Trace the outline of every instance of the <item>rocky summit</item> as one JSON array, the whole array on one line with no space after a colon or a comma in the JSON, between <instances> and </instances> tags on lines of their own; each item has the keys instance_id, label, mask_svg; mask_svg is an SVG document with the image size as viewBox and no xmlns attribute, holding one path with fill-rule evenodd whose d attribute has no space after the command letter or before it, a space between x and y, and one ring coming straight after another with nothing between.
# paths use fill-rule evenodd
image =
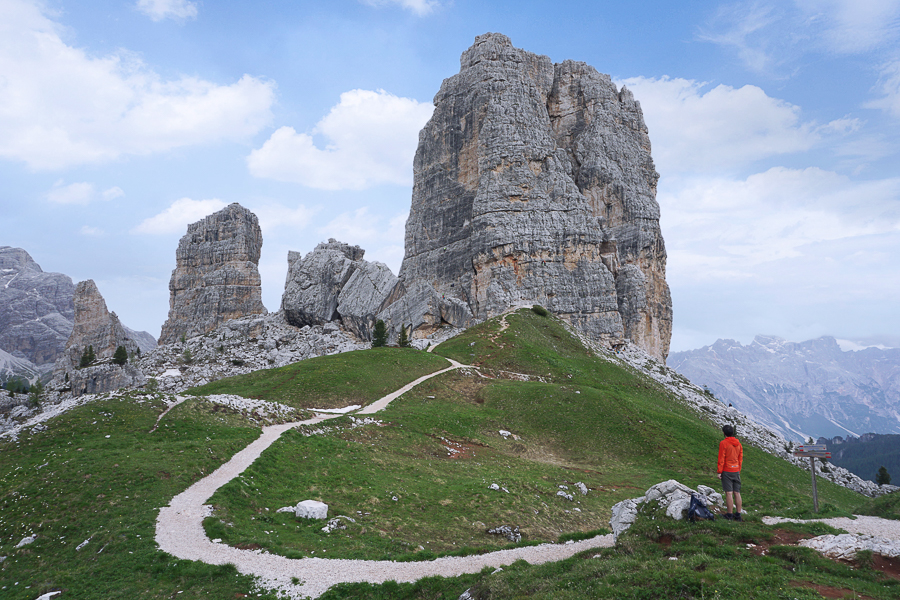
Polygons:
<instances>
[{"instance_id":1,"label":"rocky summit","mask_svg":"<svg viewBox=\"0 0 900 600\"><path fill-rule=\"evenodd\" d=\"M361 339L370 339L376 312L399 280L384 263L363 261L365 250L329 238L328 243L322 243L304 257L295 251L288 254L288 273L281 306L286 322L299 328L309 325L321 325L334 321L340 321L344 328Z\"/></svg>"},{"instance_id":2,"label":"rocky summit","mask_svg":"<svg viewBox=\"0 0 900 600\"><path fill-rule=\"evenodd\" d=\"M414 165L414 187L399 281L380 316L397 332L402 325L412 324L414 337L426 337L444 324L464 327L521 303L538 303L564 318L593 339L612 345L630 339L659 359L667 356L671 334L672 304L665 278L666 252L659 225L659 207L655 199L658 176L651 157L648 133L639 104L629 91L585 63L569 61L554 65L549 58L515 48L504 34L484 34L462 55L460 73L445 80L436 96L433 116L420 134Z\"/></svg>"},{"instance_id":3,"label":"rocky summit","mask_svg":"<svg viewBox=\"0 0 900 600\"><path fill-rule=\"evenodd\" d=\"M257 217L236 202L221 210L189 226L186 234L181 238L176 253L176 266L170 280L170 310L159 339L160 344L169 344L214 330L220 324L229 320L255 314L267 314L261 299L261 283L258 266L262 244L262 236Z\"/></svg>"},{"instance_id":4,"label":"rocky summit","mask_svg":"<svg viewBox=\"0 0 900 600\"><path fill-rule=\"evenodd\" d=\"M57 361L54 370L54 378L62 385L65 379L69 382L73 396L110 391L125 387L143 385L144 379L139 370L129 364L115 365L112 360L117 349L124 346L128 356L141 355L141 347L130 331L122 325L115 312L108 311L106 303L93 280L78 282L73 299L74 309L74 325L63 356ZM87 348L92 349L96 364L81 368L81 359Z\"/></svg>"},{"instance_id":5,"label":"rocky summit","mask_svg":"<svg viewBox=\"0 0 900 600\"><path fill-rule=\"evenodd\" d=\"M0 346L10 357L7 362L16 362L22 368L13 368L11 372L30 372L28 364L33 365L33 370L49 370L63 351L73 325L74 312L73 301L74 284L68 276L58 273L45 273L25 249L2 246L0 250Z\"/></svg>"}]
</instances>

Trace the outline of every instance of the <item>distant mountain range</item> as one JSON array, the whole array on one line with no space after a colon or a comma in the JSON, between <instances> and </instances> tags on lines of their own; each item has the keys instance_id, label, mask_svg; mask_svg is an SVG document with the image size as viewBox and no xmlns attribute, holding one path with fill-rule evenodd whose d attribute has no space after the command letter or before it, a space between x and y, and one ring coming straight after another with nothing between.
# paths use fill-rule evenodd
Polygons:
<instances>
[{"instance_id":1,"label":"distant mountain range","mask_svg":"<svg viewBox=\"0 0 900 600\"><path fill-rule=\"evenodd\" d=\"M843 351L834 337L824 337L799 343L789 342L777 337L758 335L748 346L732 340L720 340L701 349L671 353L666 363L696 384L706 387L721 401L782 433L789 440L804 441L811 437L859 436L865 433L900 434L900 349L867 348L859 351Z\"/></svg>"},{"instance_id":2,"label":"distant mountain range","mask_svg":"<svg viewBox=\"0 0 900 600\"><path fill-rule=\"evenodd\" d=\"M868 433L858 437L848 437L820 438L816 441L821 444L825 444L832 455L831 463L849 470L865 480L875 481L876 475L880 467L884 466L890 475L893 483L900 482L900 435L892 434L884 435Z\"/></svg>"},{"instance_id":3,"label":"distant mountain range","mask_svg":"<svg viewBox=\"0 0 900 600\"><path fill-rule=\"evenodd\" d=\"M45 272L24 249L0 245L0 384L15 376L31 380L49 374L58 358L62 355L74 325L74 308L73 299L75 286L69 275ZM125 327L144 352L156 346L155 338L147 332L136 332Z\"/></svg>"}]
</instances>

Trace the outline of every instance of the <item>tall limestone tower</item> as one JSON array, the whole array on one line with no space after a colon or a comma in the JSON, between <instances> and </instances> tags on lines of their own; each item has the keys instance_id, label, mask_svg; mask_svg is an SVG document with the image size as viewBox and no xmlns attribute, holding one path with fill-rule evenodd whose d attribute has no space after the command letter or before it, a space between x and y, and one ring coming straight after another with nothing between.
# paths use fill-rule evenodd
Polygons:
<instances>
[{"instance_id":1,"label":"tall limestone tower","mask_svg":"<svg viewBox=\"0 0 900 600\"><path fill-rule=\"evenodd\" d=\"M163 325L159 340L160 345L175 343L183 336L188 338L210 332L223 322L249 315L267 313L261 299L261 283L258 266L262 244L262 236L256 215L237 203L232 204L188 226L187 233L181 238L176 253L176 265L170 280L170 308L168 318Z\"/></svg>"},{"instance_id":2,"label":"tall limestone tower","mask_svg":"<svg viewBox=\"0 0 900 600\"><path fill-rule=\"evenodd\" d=\"M382 306L381 314L395 329L412 323L415 337L424 337L446 322L460 327L501 312L517 303L540 303L595 340L613 343L629 339L660 360L667 356L671 334L672 304L665 278L666 251L659 227L659 207L655 199L658 176L651 157L650 142L640 106L627 89L618 90L608 77L584 63L569 61L554 65L549 58L517 49L504 34L484 34L462 55L460 73L445 80L436 96L434 114L420 134L414 165L414 186L399 282Z\"/></svg>"}]
</instances>

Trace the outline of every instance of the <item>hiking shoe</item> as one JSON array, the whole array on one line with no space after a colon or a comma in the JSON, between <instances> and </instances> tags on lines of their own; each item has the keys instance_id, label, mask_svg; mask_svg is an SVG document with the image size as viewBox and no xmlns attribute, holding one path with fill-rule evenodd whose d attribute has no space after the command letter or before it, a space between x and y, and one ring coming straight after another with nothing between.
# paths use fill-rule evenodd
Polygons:
<instances>
[{"instance_id":1,"label":"hiking shoe","mask_svg":"<svg viewBox=\"0 0 900 600\"><path fill-rule=\"evenodd\" d=\"M741 522L742 520L742 516L740 513L736 513L733 517L733 520L736 521Z\"/></svg>"},{"instance_id":2,"label":"hiking shoe","mask_svg":"<svg viewBox=\"0 0 900 600\"><path fill-rule=\"evenodd\" d=\"M734 519L734 515L731 513L726 513L723 515L725 520L732 520Z\"/></svg>"}]
</instances>

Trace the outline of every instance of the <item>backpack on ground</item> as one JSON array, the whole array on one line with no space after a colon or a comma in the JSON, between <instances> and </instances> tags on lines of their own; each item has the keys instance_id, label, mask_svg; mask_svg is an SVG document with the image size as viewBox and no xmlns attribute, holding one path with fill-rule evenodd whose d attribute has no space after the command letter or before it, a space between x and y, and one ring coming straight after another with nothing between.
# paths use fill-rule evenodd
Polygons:
<instances>
[{"instance_id":1,"label":"backpack on ground","mask_svg":"<svg viewBox=\"0 0 900 600\"><path fill-rule=\"evenodd\" d=\"M711 513L701 499L692 493L690 505L688 511L688 519L692 522L699 520L715 520L715 515Z\"/></svg>"}]
</instances>

